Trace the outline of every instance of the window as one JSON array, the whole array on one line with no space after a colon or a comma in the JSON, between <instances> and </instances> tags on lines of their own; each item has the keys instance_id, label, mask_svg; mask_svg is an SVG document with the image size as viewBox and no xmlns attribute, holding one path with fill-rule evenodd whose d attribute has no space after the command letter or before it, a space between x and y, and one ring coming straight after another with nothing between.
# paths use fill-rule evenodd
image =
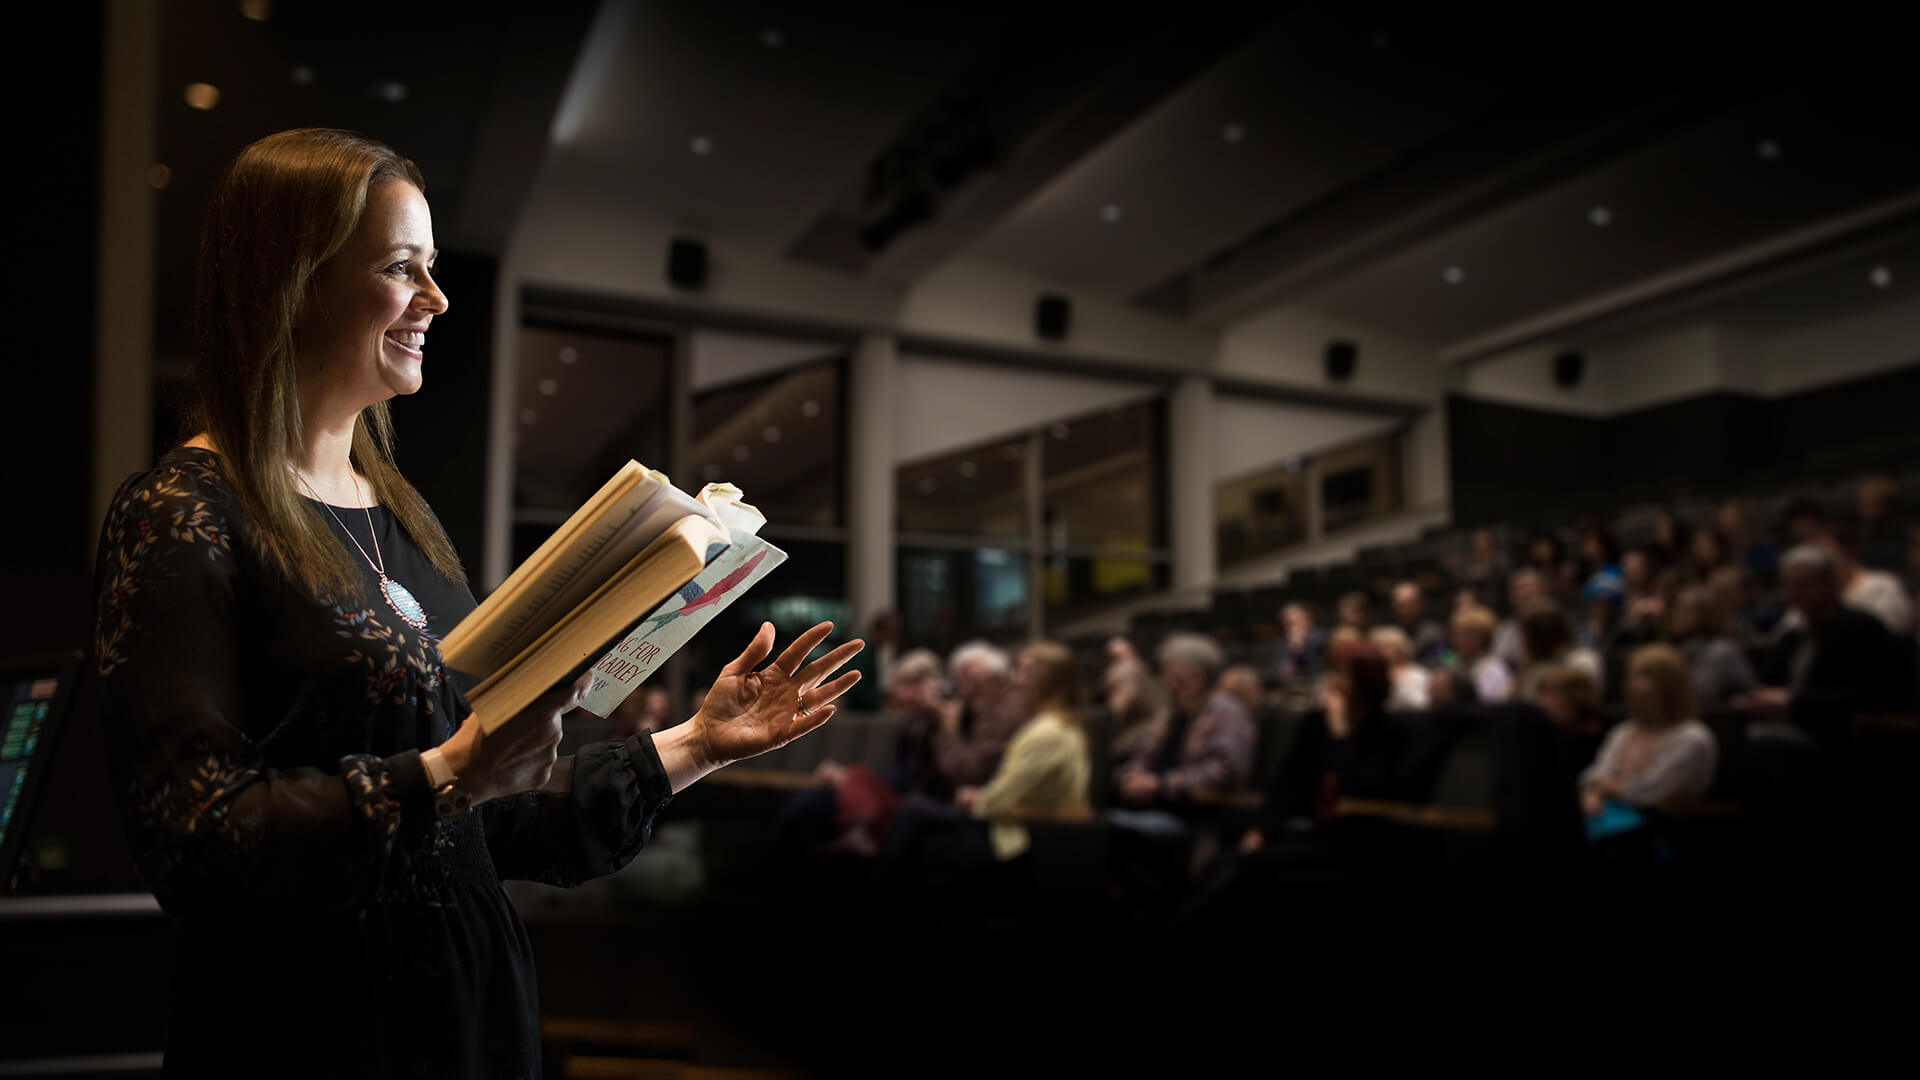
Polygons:
<instances>
[{"instance_id":1,"label":"window","mask_svg":"<svg viewBox=\"0 0 1920 1080\"><path fill-rule=\"evenodd\" d=\"M1025 539L1027 534L1024 478L1029 439L1024 436L898 468L896 509L899 531L910 533Z\"/></svg>"},{"instance_id":2,"label":"window","mask_svg":"<svg viewBox=\"0 0 1920 1080\"><path fill-rule=\"evenodd\" d=\"M1403 459L1403 436L1396 432L1370 438L1320 456L1318 461L1321 491L1322 533L1328 534L1401 509L1403 505L1402 463Z\"/></svg>"},{"instance_id":3,"label":"window","mask_svg":"<svg viewBox=\"0 0 1920 1080\"><path fill-rule=\"evenodd\" d=\"M1310 456L1293 457L1271 467L1218 483L1215 494L1218 565L1225 569L1308 542L1402 509L1404 433L1396 431L1374 436Z\"/></svg>"},{"instance_id":4,"label":"window","mask_svg":"<svg viewBox=\"0 0 1920 1080\"><path fill-rule=\"evenodd\" d=\"M835 528L843 525L843 485L842 362L836 358L702 392L695 396L690 488L721 480L737 485L772 524Z\"/></svg>"},{"instance_id":5,"label":"window","mask_svg":"<svg viewBox=\"0 0 1920 1080\"><path fill-rule=\"evenodd\" d=\"M1308 537L1308 485L1305 459L1293 458L1276 467L1218 484L1216 495L1217 559L1223 569L1304 542Z\"/></svg>"}]
</instances>

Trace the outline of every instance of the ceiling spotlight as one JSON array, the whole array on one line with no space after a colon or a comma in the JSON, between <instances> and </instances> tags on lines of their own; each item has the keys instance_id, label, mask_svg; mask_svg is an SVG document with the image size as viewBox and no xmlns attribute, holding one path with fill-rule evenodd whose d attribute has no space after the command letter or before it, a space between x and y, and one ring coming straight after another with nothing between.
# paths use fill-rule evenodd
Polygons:
<instances>
[{"instance_id":1,"label":"ceiling spotlight","mask_svg":"<svg viewBox=\"0 0 1920 1080\"><path fill-rule=\"evenodd\" d=\"M1588 219L1593 226L1602 227L1609 225L1612 219L1610 208L1603 206L1594 206L1588 210Z\"/></svg>"},{"instance_id":2,"label":"ceiling spotlight","mask_svg":"<svg viewBox=\"0 0 1920 1080\"><path fill-rule=\"evenodd\" d=\"M800 409L802 416L809 419L817 417L821 411L820 403L816 400L808 399L801 404Z\"/></svg>"},{"instance_id":3,"label":"ceiling spotlight","mask_svg":"<svg viewBox=\"0 0 1920 1080\"><path fill-rule=\"evenodd\" d=\"M241 0L239 5L240 13L247 19L264 22L270 18L271 12L271 5L270 0Z\"/></svg>"},{"instance_id":4,"label":"ceiling spotlight","mask_svg":"<svg viewBox=\"0 0 1920 1080\"><path fill-rule=\"evenodd\" d=\"M538 419L538 414L533 408L523 408L519 414L519 419L522 425L534 425Z\"/></svg>"},{"instance_id":5,"label":"ceiling spotlight","mask_svg":"<svg viewBox=\"0 0 1920 1080\"><path fill-rule=\"evenodd\" d=\"M1237 144L1243 141L1245 137L1245 130L1243 126L1237 123L1230 123L1224 127L1221 134L1224 141L1230 144Z\"/></svg>"},{"instance_id":6,"label":"ceiling spotlight","mask_svg":"<svg viewBox=\"0 0 1920 1080\"><path fill-rule=\"evenodd\" d=\"M1870 283L1879 289L1887 289L1891 287L1893 282L1893 276L1890 268L1884 265L1877 265L1870 271L1869 278Z\"/></svg>"},{"instance_id":7,"label":"ceiling spotlight","mask_svg":"<svg viewBox=\"0 0 1920 1080\"><path fill-rule=\"evenodd\" d=\"M1448 266L1443 270L1442 277L1447 284L1456 285L1463 282L1465 276L1463 268L1456 266Z\"/></svg>"},{"instance_id":8,"label":"ceiling spotlight","mask_svg":"<svg viewBox=\"0 0 1920 1080\"><path fill-rule=\"evenodd\" d=\"M1116 204L1107 204L1100 209L1100 218L1108 224L1118 223L1122 216L1122 208Z\"/></svg>"},{"instance_id":9,"label":"ceiling spotlight","mask_svg":"<svg viewBox=\"0 0 1920 1080\"><path fill-rule=\"evenodd\" d=\"M171 175L170 168L164 164L154 164L147 170L147 178L150 186L157 190L165 189L169 184Z\"/></svg>"},{"instance_id":10,"label":"ceiling spotlight","mask_svg":"<svg viewBox=\"0 0 1920 1080\"><path fill-rule=\"evenodd\" d=\"M311 85L316 81L317 73L313 67L306 65L297 65L291 69L291 81L297 85Z\"/></svg>"},{"instance_id":11,"label":"ceiling spotlight","mask_svg":"<svg viewBox=\"0 0 1920 1080\"><path fill-rule=\"evenodd\" d=\"M764 442L771 443L776 443L780 441L782 434L779 427L772 425L768 425L763 430L762 434Z\"/></svg>"},{"instance_id":12,"label":"ceiling spotlight","mask_svg":"<svg viewBox=\"0 0 1920 1080\"><path fill-rule=\"evenodd\" d=\"M549 396L553 396L557 394L558 390L558 385L557 380L550 378L544 378L539 381L538 386L539 391L542 395Z\"/></svg>"},{"instance_id":13,"label":"ceiling spotlight","mask_svg":"<svg viewBox=\"0 0 1920 1080\"><path fill-rule=\"evenodd\" d=\"M691 140L690 149L694 154L702 156L710 154L713 148L712 140L705 136L696 136Z\"/></svg>"},{"instance_id":14,"label":"ceiling spotlight","mask_svg":"<svg viewBox=\"0 0 1920 1080\"><path fill-rule=\"evenodd\" d=\"M1775 160L1780 157L1782 149L1779 143L1772 139L1765 139L1758 144L1756 151L1759 157L1764 160Z\"/></svg>"},{"instance_id":15,"label":"ceiling spotlight","mask_svg":"<svg viewBox=\"0 0 1920 1080\"><path fill-rule=\"evenodd\" d=\"M777 28L768 28L761 34L761 43L768 48L781 48L784 44L784 37L782 31Z\"/></svg>"},{"instance_id":16,"label":"ceiling spotlight","mask_svg":"<svg viewBox=\"0 0 1920 1080\"><path fill-rule=\"evenodd\" d=\"M215 107L220 99L220 92L216 87L206 83L193 83L185 87L184 100L190 107L200 110L209 110Z\"/></svg>"},{"instance_id":17,"label":"ceiling spotlight","mask_svg":"<svg viewBox=\"0 0 1920 1080\"><path fill-rule=\"evenodd\" d=\"M387 101L396 103L405 100L408 95L408 90L405 84L397 81L390 81L376 85L376 94Z\"/></svg>"},{"instance_id":18,"label":"ceiling spotlight","mask_svg":"<svg viewBox=\"0 0 1920 1080\"><path fill-rule=\"evenodd\" d=\"M570 365L576 363L579 357L578 350L571 346L563 346L558 353L558 358L561 363Z\"/></svg>"},{"instance_id":19,"label":"ceiling spotlight","mask_svg":"<svg viewBox=\"0 0 1920 1080\"><path fill-rule=\"evenodd\" d=\"M962 477L970 479L975 477L978 470L976 464L971 460L963 460L958 467L958 471Z\"/></svg>"}]
</instances>

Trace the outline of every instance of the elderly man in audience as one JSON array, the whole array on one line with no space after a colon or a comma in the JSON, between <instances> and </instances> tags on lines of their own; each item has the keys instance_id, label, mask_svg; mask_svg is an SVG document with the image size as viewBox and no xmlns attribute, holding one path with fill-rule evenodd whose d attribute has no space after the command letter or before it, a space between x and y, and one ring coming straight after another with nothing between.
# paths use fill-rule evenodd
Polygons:
<instances>
[{"instance_id":1,"label":"elderly man in audience","mask_svg":"<svg viewBox=\"0 0 1920 1080\"><path fill-rule=\"evenodd\" d=\"M1669 645L1650 645L1636 651L1629 664L1626 692L1629 719L1608 732L1592 765L1581 775L1579 783L1582 809L1590 819L1599 816L1609 801L1643 809L1672 809L1700 799L1710 788L1717 768L1718 748L1713 734L1700 720L1685 659Z\"/></svg>"},{"instance_id":2,"label":"elderly man in audience","mask_svg":"<svg viewBox=\"0 0 1920 1080\"><path fill-rule=\"evenodd\" d=\"M1198 796L1222 795L1244 787L1251 775L1255 743L1255 725L1247 708L1230 694L1216 687L1225 664L1221 648L1208 637L1190 633L1171 634L1159 649L1160 676L1169 700L1135 754L1115 772L1116 789L1123 801L1134 806L1179 806Z\"/></svg>"},{"instance_id":3,"label":"elderly man in audience","mask_svg":"<svg viewBox=\"0 0 1920 1080\"><path fill-rule=\"evenodd\" d=\"M1389 670L1391 689L1385 705L1387 711L1402 712L1419 712L1430 708L1429 676L1426 668L1412 660L1410 642L1405 632L1399 626L1383 626L1375 629L1369 636L1370 643L1381 655Z\"/></svg>"},{"instance_id":4,"label":"elderly man in audience","mask_svg":"<svg viewBox=\"0 0 1920 1080\"><path fill-rule=\"evenodd\" d=\"M1696 698L1703 709L1716 710L1730 707L1735 699L1756 689L1757 679L1740 642L1733 636L1730 618L1712 589L1706 586L1693 586L1682 591L1676 603L1670 624L1670 633L1689 666ZM1737 573L1736 568L1726 567L1727 571Z\"/></svg>"},{"instance_id":5,"label":"elderly man in audience","mask_svg":"<svg viewBox=\"0 0 1920 1080\"><path fill-rule=\"evenodd\" d=\"M1498 624L1491 646L1493 652L1510 671L1517 671L1524 666L1526 659L1519 620L1523 614L1549 598L1547 578L1539 568L1528 566L1515 571L1509 581L1509 616Z\"/></svg>"},{"instance_id":6,"label":"elderly man in audience","mask_svg":"<svg viewBox=\"0 0 1920 1080\"><path fill-rule=\"evenodd\" d=\"M1484 608L1472 608L1456 613L1452 625L1453 644L1462 677L1455 689L1470 689L1476 702L1483 704L1497 704L1506 702L1512 693L1512 678L1510 669L1491 649L1497 621L1492 612Z\"/></svg>"},{"instance_id":7,"label":"elderly man in audience","mask_svg":"<svg viewBox=\"0 0 1920 1080\"><path fill-rule=\"evenodd\" d=\"M993 775L1006 746L1023 721L1022 707L1014 692L1012 664L1006 652L982 639L961 644L949 659L948 669L955 695L937 705L937 726L931 738L931 754L937 778L934 794L947 799L960 787L982 785Z\"/></svg>"},{"instance_id":8,"label":"elderly man in audience","mask_svg":"<svg viewBox=\"0 0 1920 1080\"><path fill-rule=\"evenodd\" d=\"M1324 669L1327 644L1327 634L1315 625L1309 608L1301 602L1287 603L1281 611L1282 638L1278 652L1277 673L1283 682L1317 678Z\"/></svg>"},{"instance_id":9,"label":"elderly man in audience","mask_svg":"<svg viewBox=\"0 0 1920 1080\"><path fill-rule=\"evenodd\" d=\"M1895 637L1879 618L1844 603L1840 566L1829 549L1812 543L1795 546L1781 560L1781 573L1793 621L1780 640L1780 659L1771 667L1785 674L1785 686L1762 687L1735 699L1736 706L1758 710L1788 710L1795 723L1822 737L1842 735L1854 714L1861 712L1899 711L1913 707L1915 659L1914 639Z\"/></svg>"},{"instance_id":10,"label":"elderly man in audience","mask_svg":"<svg viewBox=\"0 0 1920 1080\"><path fill-rule=\"evenodd\" d=\"M1397 583L1391 593L1391 605L1394 625L1404 633L1409 643L1409 659L1424 667L1439 663L1447 650L1447 633L1438 622L1426 617L1424 594L1419 584L1410 580Z\"/></svg>"}]
</instances>

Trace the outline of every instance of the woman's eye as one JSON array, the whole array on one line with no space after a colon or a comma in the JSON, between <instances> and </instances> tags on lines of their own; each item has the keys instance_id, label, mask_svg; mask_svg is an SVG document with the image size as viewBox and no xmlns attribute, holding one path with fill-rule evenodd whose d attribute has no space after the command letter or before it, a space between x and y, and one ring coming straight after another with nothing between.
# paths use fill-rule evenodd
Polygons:
<instances>
[{"instance_id":1,"label":"woman's eye","mask_svg":"<svg viewBox=\"0 0 1920 1080\"><path fill-rule=\"evenodd\" d=\"M387 271L391 273L397 273L403 275L406 273L407 262L398 262L387 267Z\"/></svg>"}]
</instances>

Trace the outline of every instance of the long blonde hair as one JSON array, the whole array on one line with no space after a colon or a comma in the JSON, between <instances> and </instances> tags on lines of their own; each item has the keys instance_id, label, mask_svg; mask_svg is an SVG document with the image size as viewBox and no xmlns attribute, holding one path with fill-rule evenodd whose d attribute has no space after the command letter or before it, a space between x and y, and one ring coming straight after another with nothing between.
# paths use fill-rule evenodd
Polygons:
<instances>
[{"instance_id":1,"label":"long blonde hair","mask_svg":"<svg viewBox=\"0 0 1920 1080\"><path fill-rule=\"evenodd\" d=\"M426 191L418 167L382 144L348 131L312 128L280 132L246 146L224 171L215 187L203 229L194 311L196 350L187 427L210 436L249 520L251 538L267 561L316 592L329 590L356 597L362 593L359 569L316 511L302 499L289 469L302 435L294 329L315 274L352 237L375 186L404 180ZM364 408L355 422L350 459L368 479L377 500L386 506L442 575L463 584L467 576L438 519L393 462L394 430L387 401Z\"/></svg>"},{"instance_id":2,"label":"long blonde hair","mask_svg":"<svg viewBox=\"0 0 1920 1080\"><path fill-rule=\"evenodd\" d=\"M1035 668L1029 687L1025 704L1030 719L1044 712L1053 712L1071 726L1078 728L1084 724L1082 715L1083 697L1081 674L1072 653L1065 645L1051 641L1039 641L1026 646L1021 655L1023 660L1030 660Z\"/></svg>"}]
</instances>

